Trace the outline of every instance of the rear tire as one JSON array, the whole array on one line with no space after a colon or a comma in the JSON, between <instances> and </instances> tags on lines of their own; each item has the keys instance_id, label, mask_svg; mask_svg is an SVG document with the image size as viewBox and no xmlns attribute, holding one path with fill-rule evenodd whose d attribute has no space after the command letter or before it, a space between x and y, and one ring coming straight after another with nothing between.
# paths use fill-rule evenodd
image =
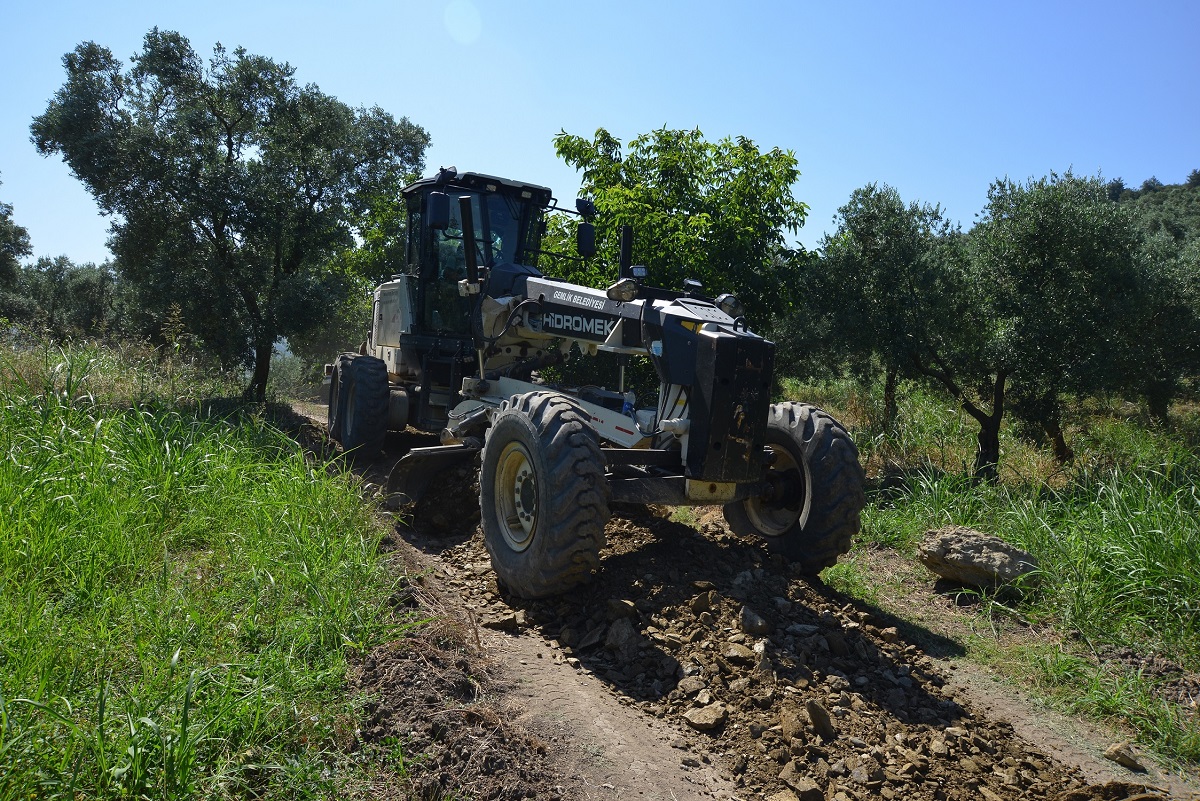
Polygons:
<instances>
[{"instance_id":1,"label":"rear tire","mask_svg":"<svg viewBox=\"0 0 1200 801\"><path fill-rule=\"evenodd\" d=\"M839 556L849 551L853 537L860 529L860 514L865 505L864 474L858 459L857 449L845 428L827 413L810 405L792 402L771 405L765 444L776 456L770 469L780 488L776 498L754 498L725 505L723 511L730 528L738 534L763 536L770 551L783 555L807 573L814 574L836 563Z\"/></svg>"},{"instance_id":2,"label":"rear tire","mask_svg":"<svg viewBox=\"0 0 1200 801\"><path fill-rule=\"evenodd\" d=\"M332 369L327 410L327 435L335 442L341 442L342 430L342 415L345 405L345 387L343 377L347 373L350 362L354 358L353 354L344 353L339 355L335 361Z\"/></svg>"},{"instance_id":3,"label":"rear tire","mask_svg":"<svg viewBox=\"0 0 1200 801\"><path fill-rule=\"evenodd\" d=\"M500 584L517 597L538 598L559 594L588 580L599 565L599 553L604 543L604 527L609 517L610 490L605 475L605 465L597 435L590 426L588 416L565 396L550 392L533 392L515 396L501 405L486 436L480 475L480 503L484 540Z\"/></svg>"},{"instance_id":4,"label":"rear tire","mask_svg":"<svg viewBox=\"0 0 1200 801\"><path fill-rule=\"evenodd\" d=\"M370 461L377 457L382 450L387 431L388 409L390 390L385 362L374 357L360 356L346 357L346 363L339 380L339 407L335 415L343 448L357 461Z\"/></svg>"}]
</instances>

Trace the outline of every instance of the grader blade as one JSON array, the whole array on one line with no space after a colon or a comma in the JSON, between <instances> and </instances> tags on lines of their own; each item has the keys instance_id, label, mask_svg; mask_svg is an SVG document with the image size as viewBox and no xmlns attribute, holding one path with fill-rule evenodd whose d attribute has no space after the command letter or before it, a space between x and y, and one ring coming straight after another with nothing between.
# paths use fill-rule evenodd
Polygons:
<instances>
[{"instance_id":1,"label":"grader blade","mask_svg":"<svg viewBox=\"0 0 1200 801\"><path fill-rule=\"evenodd\" d=\"M445 470L469 460L477 454L479 449L467 444L414 448L396 463L388 478L387 491L389 496L400 496L395 500L400 506L418 503L433 481Z\"/></svg>"}]
</instances>

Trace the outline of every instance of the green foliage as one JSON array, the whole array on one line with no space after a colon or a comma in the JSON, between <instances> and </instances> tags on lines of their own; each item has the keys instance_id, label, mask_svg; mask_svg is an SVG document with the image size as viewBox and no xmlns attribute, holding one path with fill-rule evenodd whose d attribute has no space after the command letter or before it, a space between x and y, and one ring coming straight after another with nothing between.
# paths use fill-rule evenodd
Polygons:
<instances>
[{"instance_id":1,"label":"green foliage","mask_svg":"<svg viewBox=\"0 0 1200 801\"><path fill-rule=\"evenodd\" d=\"M1122 204L1133 210L1140 226L1149 236L1162 232L1179 244L1200 237L1200 186L1187 185L1162 186L1156 191L1122 198Z\"/></svg>"},{"instance_id":2,"label":"green foliage","mask_svg":"<svg viewBox=\"0 0 1200 801\"><path fill-rule=\"evenodd\" d=\"M1138 255L1138 267L1142 290L1130 300L1131 313L1126 323L1129 342L1123 363L1123 380L1118 387L1128 395L1143 397L1152 416L1166 421L1169 403L1180 394L1188 380L1200 373L1200 234L1178 242L1161 230L1145 239Z\"/></svg>"},{"instance_id":3,"label":"green foliage","mask_svg":"<svg viewBox=\"0 0 1200 801\"><path fill-rule=\"evenodd\" d=\"M0 318L17 319L28 314L30 303L17 291L20 272L20 259L31 254L31 243L26 229L15 222L12 216L13 210L11 205L0 202Z\"/></svg>"},{"instance_id":4,"label":"green foliage","mask_svg":"<svg viewBox=\"0 0 1200 801\"><path fill-rule=\"evenodd\" d=\"M309 379L316 378L323 365L331 361L338 352L357 349L359 344L365 341L371 320L372 292L377 282L357 275L345 268L344 260L355 251L350 251L330 262L330 283L337 281L337 292L331 292L323 298L314 295L312 302L322 304L323 325L290 332L287 338L287 347L303 361Z\"/></svg>"},{"instance_id":5,"label":"green foliage","mask_svg":"<svg viewBox=\"0 0 1200 801\"><path fill-rule=\"evenodd\" d=\"M1006 410L1011 410L1029 432L1052 441L1061 461L1071 457L1062 432L1062 399L1067 392L1082 395L1117 389L1125 379L1137 341L1130 331L1146 306L1129 300L1151 298L1136 262L1141 237L1129 212L1108 199L1109 188L1098 179L1080 179L1068 173L1022 184L1004 180L993 183L983 219L966 238L945 224L936 208L903 204L895 190L870 186L857 191L840 213L839 230L824 241L823 273L832 286L823 298L843 320L828 327L854 364L880 364L886 376L885 422L892 421L895 381L906 376L922 376L944 387L979 424L976 476L995 479L999 455L999 431Z\"/></svg>"},{"instance_id":6,"label":"green foliage","mask_svg":"<svg viewBox=\"0 0 1200 801\"><path fill-rule=\"evenodd\" d=\"M335 797L347 774L334 770L351 722L343 700L347 651L362 650L412 622L382 613L391 582L377 555L378 535L352 486L340 475L308 462L294 442L255 416L217 417L191 402L176 405L173 388L215 387L202 376L173 373L170 360L140 383L130 381L130 354L94 349L43 349L37 346L6 350L0 368L0 437L7 445L0 471L0 628L0 798Z\"/></svg>"},{"instance_id":7,"label":"green foliage","mask_svg":"<svg viewBox=\"0 0 1200 801\"><path fill-rule=\"evenodd\" d=\"M1140 739L1154 746L1157 751L1173 762L1200 763L1200 729L1193 715L1163 697L1160 687L1161 681L1117 663L1098 662L1067 653L1056 647L1022 649L1015 654L1015 668L1023 677L1030 678L1040 690L1058 701L1073 714L1082 714L1101 719L1123 719L1137 731Z\"/></svg>"},{"instance_id":8,"label":"green foliage","mask_svg":"<svg viewBox=\"0 0 1200 801\"><path fill-rule=\"evenodd\" d=\"M1144 183L1141 190L1125 189L1114 193L1110 184L1109 196L1131 212L1144 235L1137 259L1141 291L1129 298L1130 311L1122 327L1128 333L1126 354L1121 367L1125 379L1115 389L1145 399L1151 415L1165 421L1169 404L1200 370L1200 291L1200 177L1200 171L1192 171L1185 184L1165 185L1153 178Z\"/></svg>"},{"instance_id":9,"label":"green foliage","mask_svg":"<svg viewBox=\"0 0 1200 801\"><path fill-rule=\"evenodd\" d=\"M562 132L554 138L558 157L582 172L582 191L594 198L598 212L596 224L601 266L589 265L567 278L603 285L615 280L620 225L631 225L635 231L633 261L648 267L652 284L681 290L684 278L698 279L709 296L731 291L744 300L751 320L763 323L790 307L800 282L786 235L796 233L806 218L807 206L793 198L790 188L799 175L793 153L776 149L764 152L744 137L709 143L699 131L661 129L633 138L625 149L607 130L599 129L592 140Z\"/></svg>"},{"instance_id":10,"label":"green foliage","mask_svg":"<svg viewBox=\"0 0 1200 801\"><path fill-rule=\"evenodd\" d=\"M25 312L15 319L59 341L81 337L101 337L116 330L123 322L123 307L117 275L106 265L99 267L92 264L75 265L65 255L53 258L41 257L34 265L22 268L19 278L20 293L29 302Z\"/></svg>"},{"instance_id":11,"label":"green foliage","mask_svg":"<svg viewBox=\"0 0 1200 801\"><path fill-rule=\"evenodd\" d=\"M884 374L883 433L889 433L897 410L895 389L904 379L922 377L947 390L980 425L975 475L994 479L1000 453L999 432L1005 414L1013 414L1023 436L1051 445L1062 463L1074 455L1064 436L1064 399L1118 393L1145 397L1152 415L1165 419L1167 406L1200 370L1200 194L1187 187L1148 182L1142 191L1127 190L1120 179L1109 182L1066 174L1018 184L1004 179L993 184L982 220L965 236L946 224L936 207L904 204L894 189L872 185L857 190L839 211L837 231L823 240L821 259L808 271L806 300L772 326L782 358L797 377L852 374L861 379Z\"/></svg>"},{"instance_id":12,"label":"green foliage","mask_svg":"<svg viewBox=\"0 0 1200 801\"><path fill-rule=\"evenodd\" d=\"M428 135L406 119L396 120L378 108L353 110L311 85L297 86L290 66L238 49L230 53L218 45L207 65L180 34L153 29L127 72L107 49L88 41L64 57L68 79L32 127L34 141L42 154L60 153L106 212L115 215L111 245L121 275L137 293L138 305L150 311L145 327L158 330L171 303L179 303L189 331L228 362L254 359L250 393L264 398L272 348L279 336L300 336L326 324L355 287L342 271L325 269L330 257L353 246L354 231L374 232L371 212L400 182L420 169Z\"/></svg>"},{"instance_id":13,"label":"green foliage","mask_svg":"<svg viewBox=\"0 0 1200 801\"><path fill-rule=\"evenodd\" d=\"M1129 301L1144 290L1135 264L1141 238L1129 210L1109 201L1105 185L1097 178L1080 178L1054 175L1022 185L1004 179L991 185L985 216L972 232L976 278L986 294L996 325L989 344L995 369L1011 373L1012 413L1054 441L1060 458L1070 458L1062 437L1062 397L1066 391L1086 395L1119 386L1122 367L1138 343L1126 336L1133 306Z\"/></svg>"},{"instance_id":14,"label":"green foliage","mask_svg":"<svg viewBox=\"0 0 1200 801\"><path fill-rule=\"evenodd\" d=\"M577 284L604 289L616 280L617 272L615 251L607 247L602 249L597 258L585 260L575 256L578 218L563 212L551 212L545 216L545 231L542 238L542 252L539 256L539 269L545 273Z\"/></svg>"},{"instance_id":15,"label":"green foliage","mask_svg":"<svg viewBox=\"0 0 1200 801\"><path fill-rule=\"evenodd\" d=\"M846 205L839 209L837 231L822 241L822 257L813 266L805 305L791 319L778 322L773 333L781 342L782 363L796 363L813 356L831 373L849 372L864 380L878 370L885 377L880 435L893 437L899 405L897 390L900 380L916 377L934 381L951 394L980 425L975 470L980 477L994 477L999 455L998 432L1003 413L1003 388L1008 375L993 362L990 341L994 333L993 310L972 269L963 235L944 220L938 207L903 202L895 189L871 185L855 191ZM810 364L801 373L807 376L815 373Z\"/></svg>"},{"instance_id":16,"label":"green foliage","mask_svg":"<svg viewBox=\"0 0 1200 801\"><path fill-rule=\"evenodd\" d=\"M821 258L805 298L810 319L827 321L820 331L834 344L822 350L838 355L856 376L865 377L880 368L886 377L884 427L889 429L896 415L895 389L898 378L916 375L915 360L937 345L965 334L962 324L965 286L947 260L959 236L942 216L940 208L903 202L894 188L872 184L854 191L848 203L838 210L836 232L821 241ZM794 329L780 348L786 363L800 359L805 351L821 350L822 334Z\"/></svg>"},{"instance_id":17,"label":"green foliage","mask_svg":"<svg viewBox=\"0 0 1200 801\"><path fill-rule=\"evenodd\" d=\"M316 397L320 379L311 368L309 362L289 350L276 350L272 358L271 379L269 384L270 396L283 400L308 399Z\"/></svg>"}]
</instances>

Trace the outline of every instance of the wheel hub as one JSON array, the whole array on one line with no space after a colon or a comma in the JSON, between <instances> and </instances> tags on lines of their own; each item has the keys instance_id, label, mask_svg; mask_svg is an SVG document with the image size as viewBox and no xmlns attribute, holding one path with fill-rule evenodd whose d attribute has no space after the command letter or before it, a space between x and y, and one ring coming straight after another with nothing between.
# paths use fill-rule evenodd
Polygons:
<instances>
[{"instance_id":1,"label":"wheel hub","mask_svg":"<svg viewBox=\"0 0 1200 801\"><path fill-rule=\"evenodd\" d=\"M495 482L495 495L499 508L498 523L505 541L512 550L519 552L528 548L533 539L538 513L538 496L537 479L529 453L520 443L514 442L506 446L498 461Z\"/></svg>"},{"instance_id":2,"label":"wheel hub","mask_svg":"<svg viewBox=\"0 0 1200 801\"><path fill-rule=\"evenodd\" d=\"M785 449L771 446L774 458L767 476L772 488L767 494L747 501L745 505L746 512L757 529L765 536L772 537L784 535L799 521L804 507L806 489L802 467Z\"/></svg>"},{"instance_id":3,"label":"wheel hub","mask_svg":"<svg viewBox=\"0 0 1200 801\"><path fill-rule=\"evenodd\" d=\"M531 529L536 509L536 482L532 472L526 465L517 475L514 488L514 501L517 514L526 533Z\"/></svg>"}]
</instances>

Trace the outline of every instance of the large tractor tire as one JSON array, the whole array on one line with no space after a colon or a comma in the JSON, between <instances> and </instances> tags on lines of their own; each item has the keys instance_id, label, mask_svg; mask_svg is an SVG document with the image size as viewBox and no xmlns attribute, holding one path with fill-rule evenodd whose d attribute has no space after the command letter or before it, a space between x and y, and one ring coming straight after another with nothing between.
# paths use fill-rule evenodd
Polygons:
<instances>
[{"instance_id":1,"label":"large tractor tire","mask_svg":"<svg viewBox=\"0 0 1200 801\"><path fill-rule=\"evenodd\" d=\"M359 355L350 357L340 357L334 372L334 381L331 385L330 419L339 434L336 438L356 461L370 461L377 457L382 450L387 431L388 411L390 390L386 365L381 359ZM339 408L334 412L334 391L336 385Z\"/></svg>"},{"instance_id":2,"label":"large tractor tire","mask_svg":"<svg viewBox=\"0 0 1200 801\"><path fill-rule=\"evenodd\" d=\"M605 465L598 438L584 412L566 397L553 392L531 392L508 399L497 412L485 439L480 476L480 503L484 540L500 584L519 598L539 598L558 594L588 580L597 568L609 511L610 491L605 475Z\"/></svg>"},{"instance_id":3,"label":"large tractor tire","mask_svg":"<svg viewBox=\"0 0 1200 801\"><path fill-rule=\"evenodd\" d=\"M783 555L807 573L814 574L836 563L839 556L849 551L853 537L860 529L860 514L865 504L864 473L859 462L857 449L845 428L827 413L810 405L792 402L771 405L765 443L775 456L771 469L777 490L772 497L754 498L724 505L723 512L730 527L735 533L765 537L769 550Z\"/></svg>"}]
</instances>

